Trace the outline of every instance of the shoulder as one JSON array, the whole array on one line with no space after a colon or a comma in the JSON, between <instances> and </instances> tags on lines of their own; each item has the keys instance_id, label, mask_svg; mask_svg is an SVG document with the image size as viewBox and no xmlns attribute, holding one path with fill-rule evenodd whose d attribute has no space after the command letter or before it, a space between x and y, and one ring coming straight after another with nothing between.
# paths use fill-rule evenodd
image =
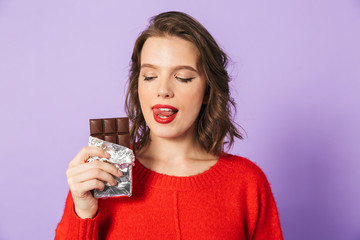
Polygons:
<instances>
[{"instance_id":1,"label":"shoulder","mask_svg":"<svg viewBox=\"0 0 360 240\"><path fill-rule=\"evenodd\" d=\"M250 183L261 184L267 184L268 182L266 176L261 168L249 159L239 156L226 153L219 157L224 163L230 167L231 171L229 171L230 174L232 178Z\"/></svg>"}]
</instances>

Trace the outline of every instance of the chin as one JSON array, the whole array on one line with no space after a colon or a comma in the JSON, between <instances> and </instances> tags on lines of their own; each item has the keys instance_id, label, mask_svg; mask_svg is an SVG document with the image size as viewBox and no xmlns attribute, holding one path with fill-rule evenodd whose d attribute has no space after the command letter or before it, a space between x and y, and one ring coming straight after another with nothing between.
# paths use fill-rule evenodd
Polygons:
<instances>
[{"instance_id":1,"label":"chin","mask_svg":"<svg viewBox=\"0 0 360 240\"><path fill-rule=\"evenodd\" d=\"M151 137L160 138L168 139L177 138L183 135L185 133L181 132L175 131L174 132L168 129L160 130L157 129L152 131L150 129L151 134L150 135Z\"/></svg>"},{"instance_id":2,"label":"chin","mask_svg":"<svg viewBox=\"0 0 360 240\"><path fill-rule=\"evenodd\" d=\"M154 132L150 135L156 138L164 138L169 139L174 138L178 136L177 134L173 134L168 131L166 132L158 132L152 131Z\"/></svg>"}]
</instances>

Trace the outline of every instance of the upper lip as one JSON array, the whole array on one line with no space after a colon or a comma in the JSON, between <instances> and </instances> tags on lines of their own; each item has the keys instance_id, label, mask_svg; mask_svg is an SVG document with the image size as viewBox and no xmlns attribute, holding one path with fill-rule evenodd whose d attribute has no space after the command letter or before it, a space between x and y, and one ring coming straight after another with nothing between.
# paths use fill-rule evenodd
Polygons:
<instances>
[{"instance_id":1,"label":"upper lip","mask_svg":"<svg viewBox=\"0 0 360 240\"><path fill-rule=\"evenodd\" d=\"M153 109L156 108L167 108L173 110L178 110L178 109L170 105L167 105L157 104L152 107Z\"/></svg>"}]
</instances>

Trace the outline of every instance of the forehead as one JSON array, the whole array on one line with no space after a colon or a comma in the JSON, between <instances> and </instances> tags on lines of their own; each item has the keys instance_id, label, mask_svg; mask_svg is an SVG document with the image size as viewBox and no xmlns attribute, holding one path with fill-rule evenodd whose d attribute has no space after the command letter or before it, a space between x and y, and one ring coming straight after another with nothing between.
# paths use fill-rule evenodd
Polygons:
<instances>
[{"instance_id":1,"label":"forehead","mask_svg":"<svg viewBox=\"0 0 360 240\"><path fill-rule=\"evenodd\" d=\"M187 65L191 66L196 69L198 64L199 58L199 52L195 45L188 41L178 37L174 36L166 36L162 37L151 37L146 40L142 49L141 54L141 64L151 64L160 67L172 67L180 65Z\"/></svg>"}]
</instances>

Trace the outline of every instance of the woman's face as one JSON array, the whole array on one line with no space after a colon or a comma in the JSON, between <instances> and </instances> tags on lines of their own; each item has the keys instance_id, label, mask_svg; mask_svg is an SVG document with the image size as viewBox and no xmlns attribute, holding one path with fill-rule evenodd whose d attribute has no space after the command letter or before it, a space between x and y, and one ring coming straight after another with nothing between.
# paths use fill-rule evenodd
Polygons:
<instances>
[{"instance_id":1,"label":"woman's face","mask_svg":"<svg viewBox=\"0 0 360 240\"><path fill-rule=\"evenodd\" d=\"M167 37L150 37L144 44L141 54L141 67L138 82L138 91L140 103L143 115L150 130L150 134L151 138L155 137L168 138L176 138L189 135L193 136L196 123L201 107L204 101L204 96L206 87L206 83L198 68L199 53L196 47L190 42L180 38L171 36Z\"/></svg>"}]
</instances>

